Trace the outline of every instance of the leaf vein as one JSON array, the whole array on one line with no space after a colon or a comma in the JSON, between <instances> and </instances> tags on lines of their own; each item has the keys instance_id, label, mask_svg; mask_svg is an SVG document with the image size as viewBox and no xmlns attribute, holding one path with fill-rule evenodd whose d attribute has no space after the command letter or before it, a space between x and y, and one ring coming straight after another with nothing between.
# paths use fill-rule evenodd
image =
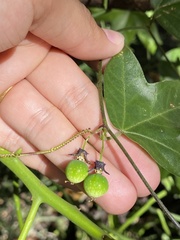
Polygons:
<instances>
[{"instance_id":1,"label":"leaf vein","mask_svg":"<svg viewBox=\"0 0 180 240\"><path fill-rule=\"evenodd\" d=\"M141 136L140 137L148 140L154 143L156 143L161 146L162 146L167 149L168 149L177 154L180 155L180 152L179 151L175 151L173 148L169 147L169 145L164 144L161 142L160 142L157 140L153 138L149 137L146 135L146 136L142 134L139 134L138 132L138 134L134 132L126 132L125 134L129 135L129 134L137 136Z\"/></svg>"}]
</instances>

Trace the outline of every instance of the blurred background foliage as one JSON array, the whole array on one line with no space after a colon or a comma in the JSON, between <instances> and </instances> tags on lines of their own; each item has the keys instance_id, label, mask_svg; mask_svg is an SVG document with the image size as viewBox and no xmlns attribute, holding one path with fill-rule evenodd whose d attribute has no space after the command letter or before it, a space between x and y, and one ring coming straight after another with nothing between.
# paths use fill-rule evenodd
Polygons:
<instances>
[{"instance_id":1,"label":"blurred background foliage","mask_svg":"<svg viewBox=\"0 0 180 240\"><path fill-rule=\"evenodd\" d=\"M169 1L165 0L139 1L113 1L100 1L83 1L88 7L98 24L102 27L109 28L123 33L125 37L126 45L130 46L140 63L148 82L156 82L166 80L180 80L180 23L180 1L173 0ZM94 203L88 201L87 197L82 193L76 193L55 184L45 177L36 173L46 185L65 199L81 208L81 211L100 226L111 232L113 238L119 240L134 240L138 239L149 240L161 240L180 239L180 235L169 220L166 219L152 197L142 198L138 200L136 204L130 211L123 215L115 216L106 213L98 206ZM13 240L18 238L19 231L17 211L19 204L21 204L21 214L25 217L29 209L31 202L31 197L28 191L18 179L4 166L0 163L0 240ZM73 239L82 240L91 240L88 236L65 218L56 212L50 206L44 205L40 208L33 226L29 234L28 240L41 240L45 239L54 240L58 239L63 240ZM177 221L180 221L180 178L172 175L162 169L161 183L156 192L169 210L174 216ZM86 63L76 60L83 71L95 82L96 77L95 73Z\"/></svg>"}]
</instances>

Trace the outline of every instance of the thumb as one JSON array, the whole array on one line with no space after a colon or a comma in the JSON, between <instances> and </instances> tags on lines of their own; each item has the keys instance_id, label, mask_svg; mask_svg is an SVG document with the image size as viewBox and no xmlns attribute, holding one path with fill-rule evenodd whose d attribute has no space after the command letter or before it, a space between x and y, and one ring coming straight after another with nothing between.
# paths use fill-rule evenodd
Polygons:
<instances>
[{"instance_id":1,"label":"thumb","mask_svg":"<svg viewBox=\"0 0 180 240\"><path fill-rule=\"evenodd\" d=\"M47 42L52 45L62 50L68 54L74 57L85 60L96 60L108 58L114 55L120 51L123 47L124 43L124 38L120 33L110 30L101 29L96 23L88 10L80 1L76 0L69 0L71 1L63 0L54 0L50 1L34 1L34 13L35 11L34 19L35 19L30 29L33 34L39 37Z\"/></svg>"}]
</instances>

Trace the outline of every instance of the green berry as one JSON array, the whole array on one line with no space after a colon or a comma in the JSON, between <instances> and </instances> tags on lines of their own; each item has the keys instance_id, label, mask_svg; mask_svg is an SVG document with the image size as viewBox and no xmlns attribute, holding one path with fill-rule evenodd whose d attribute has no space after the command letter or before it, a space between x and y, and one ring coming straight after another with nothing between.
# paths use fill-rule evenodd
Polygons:
<instances>
[{"instance_id":1,"label":"green berry","mask_svg":"<svg viewBox=\"0 0 180 240\"><path fill-rule=\"evenodd\" d=\"M88 174L88 169L89 171L87 164L84 162L77 160L72 160L67 166L65 170L65 173L67 178L70 182L75 184L78 183L82 182L87 176Z\"/></svg>"},{"instance_id":2,"label":"green berry","mask_svg":"<svg viewBox=\"0 0 180 240\"><path fill-rule=\"evenodd\" d=\"M93 198L97 198L105 194L108 190L109 185L107 180L102 174L96 173L87 176L84 181L84 188L87 194L88 195Z\"/></svg>"}]
</instances>

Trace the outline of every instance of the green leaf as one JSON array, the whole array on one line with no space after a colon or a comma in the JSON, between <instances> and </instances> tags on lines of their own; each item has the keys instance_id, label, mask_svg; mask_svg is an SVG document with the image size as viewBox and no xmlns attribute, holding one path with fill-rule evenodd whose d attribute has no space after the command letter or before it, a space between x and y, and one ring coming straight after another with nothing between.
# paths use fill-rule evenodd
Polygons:
<instances>
[{"instance_id":1,"label":"green leaf","mask_svg":"<svg viewBox=\"0 0 180 240\"><path fill-rule=\"evenodd\" d=\"M138 31L137 34L140 40L146 48L151 55L152 53L152 55L156 53L157 49L157 46L154 40L148 32L149 31Z\"/></svg>"},{"instance_id":2,"label":"green leaf","mask_svg":"<svg viewBox=\"0 0 180 240\"><path fill-rule=\"evenodd\" d=\"M146 30L146 27L150 25L150 19L146 14L141 12L124 10L118 9L110 9L112 10L108 11L102 15L95 18L97 22L98 22L101 26L103 21L106 25L107 23L112 27L110 28L117 31L121 31L125 37L126 44L130 44L136 40L136 35L139 31Z\"/></svg>"},{"instance_id":3,"label":"green leaf","mask_svg":"<svg viewBox=\"0 0 180 240\"><path fill-rule=\"evenodd\" d=\"M180 163L179 165L180 157L180 81L165 81L157 83L149 84L144 77L142 70L137 60L132 52L128 48L124 48L124 50L113 58L106 67L104 75L104 88L105 100L108 114L113 125L120 130L128 137L142 146L163 168L172 173L180 176Z\"/></svg>"},{"instance_id":4,"label":"green leaf","mask_svg":"<svg viewBox=\"0 0 180 240\"><path fill-rule=\"evenodd\" d=\"M150 0L150 2L153 8L154 7L155 8L159 6L162 0Z\"/></svg>"},{"instance_id":5,"label":"green leaf","mask_svg":"<svg viewBox=\"0 0 180 240\"><path fill-rule=\"evenodd\" d=\"M155 11L154 15L154 19L156 19L159 23L165 30L179 39L180 39L180 0L163 0Z\"/></svg>"},{"instance_id":6,"label":"green leaf","mask_svg":"<svg viewBox=\"0 0 180 240\"><path fill-rule=\"evenodd\" d=\"M173 62L180 61L180 47L179 47L172 49L167 52L166 51L166 56L169 60L169 61Z\"/></svg>"}]
</instances>

